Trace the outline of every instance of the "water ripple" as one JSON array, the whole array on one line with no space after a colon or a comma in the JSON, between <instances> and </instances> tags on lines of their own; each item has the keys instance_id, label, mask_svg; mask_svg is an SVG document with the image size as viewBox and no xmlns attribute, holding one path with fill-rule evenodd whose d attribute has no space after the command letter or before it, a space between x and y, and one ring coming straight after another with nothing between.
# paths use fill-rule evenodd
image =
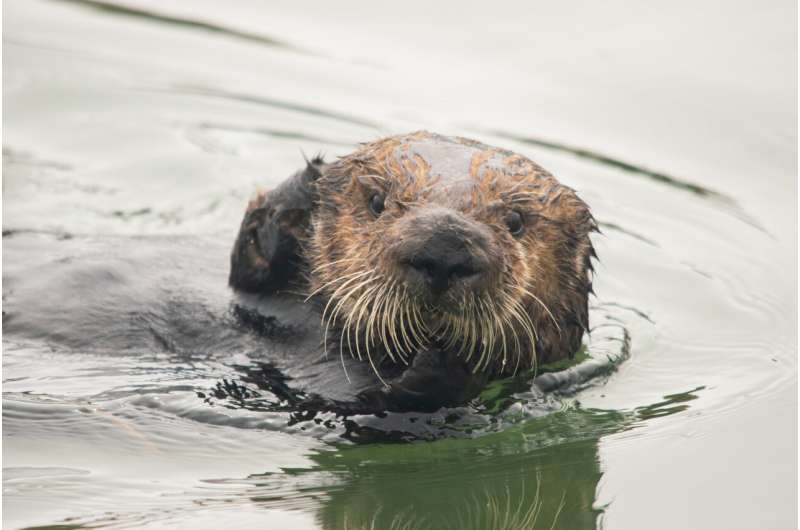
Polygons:
<instances>
[{"instance_id":1,"label":"water ripple","mask_svg":"<svg viewBox=\"0 0 800 530\"><path fill-rule=\"evenodd\" d=\"M247 32L209 22L168 15L134 7L94 0L50 0L62 2L86 8L105 14L133 18L155 23L165 24L176 27L198 30L272 47L279 47L293 52L311 55L315 54L266 35Z\"/></svg>"}]
</instances>

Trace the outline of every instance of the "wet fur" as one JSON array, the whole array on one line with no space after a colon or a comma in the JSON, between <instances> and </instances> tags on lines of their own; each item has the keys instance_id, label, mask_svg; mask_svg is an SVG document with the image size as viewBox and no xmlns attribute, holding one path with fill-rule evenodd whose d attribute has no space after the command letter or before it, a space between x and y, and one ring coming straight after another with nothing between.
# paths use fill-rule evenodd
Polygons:
<instances>
[{"instance_id":1,"label":"wet fur","mask_svg":"<svg viewBox=\"0 0 800 530\"><path fill-rule=\"evenodd\" d=\"M426 365L425 355L460 359L470 373L485 373L481 380L569 357L580 348L583 333L588 329L588 296L591 290L593 248L588 235L597 228L586 204L541 167L520 155L461 138L446 137L422 131L365 144L353 153L328 164L316 157L278 188L256 197L249 205L232 254L230 284L238 290L261 293L289 290L304 292L321 309L326 329L326 347L332 354L357 356L372 363L378 376L396 377L408 363ZM486 301L447 319L448 324L434 336L413 316L425 308L418 306L397 313L398 300L415 298L399 283L392 247L414 235L413 216L435 205L451 208L486 228L491 265ZM525 231L519 238L510 235L503 218L513 208L525 217ZM378 192L386 194L386 209L376 218L366 206L372 194ZM496 334L487 351L477 351L490 333Z\"/></svg>"}]
</instances>

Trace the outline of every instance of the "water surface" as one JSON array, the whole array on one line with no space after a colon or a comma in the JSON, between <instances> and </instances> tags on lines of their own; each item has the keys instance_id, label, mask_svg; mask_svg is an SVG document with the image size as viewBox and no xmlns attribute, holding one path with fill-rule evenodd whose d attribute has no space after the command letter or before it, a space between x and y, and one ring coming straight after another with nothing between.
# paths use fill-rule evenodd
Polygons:
<instances>
[{"instance_id":1,"label":"water surface","mask_svg":"<svg viewBox=\"0 0 800 530\"><path fill-rule=\"evenodd\" d=\"M120 354L98 343L72 349L53 339L59 329L3 336L3 523L5 527L216 528L222 525L285 528L434 528L528 527L555 528L796 528L796 191L796 6L792 3L681 1L660 5L619 2L468 4L453 2L360 3L216 2L13 0L4 3L3 171L4 298L13 330L13 307L36 281L55 282L68 272L103 286L122 285L130 311L140 310L155 331L201 335L203 323L223 323L225 255L252 190L278 182L297 168L304 153L345 154L361 141L420 128L468 136L523 153L550 170L591 204L604 233L594 239L599 256L589 352L604 352L603 329L625 330L630 356L614 374L534 415L517 403L519 418L475 435L428 442L351 444L338 426L295 424L218 390L226 380L256 391L240 368L258 365L257 343L235 355L210 348L171 349L153 338L153 348ZM196 267L181 261L172 291L129 253L136 246L197 257ZM130 265L115 277L92 276L113 258ZM180 307L207 308L207 320L180 319ZM158 309L148 314L144 293L160 293ZM90 254L97 241L120 250L112 255ZM52 301L80 309L82 299Z\"/></svg>"}]
</instances>

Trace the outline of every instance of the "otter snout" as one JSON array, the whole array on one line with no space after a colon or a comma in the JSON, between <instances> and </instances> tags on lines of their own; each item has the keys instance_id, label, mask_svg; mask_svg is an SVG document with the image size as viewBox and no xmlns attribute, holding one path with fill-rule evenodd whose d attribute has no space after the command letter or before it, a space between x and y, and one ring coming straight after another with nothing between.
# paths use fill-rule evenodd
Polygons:
<instances>
[{"instance_id":1,"label":"otter snout","mask_svg":"<svg viewBox=\"0 0 800 530\"><path fill-rule=\"evenodd\" d=\"M427 289L435 296L442 294L450 288L460 282L466 285L476 282L484 272L485 267L475 259L462 242L453 242L451 234L438 234L431 238L428 246L422 249L408 260L402 263L406 268L412 282L422 282Z\"/></svg>"},{"instance_id":2,"label":"otter snout","mask_svg":"<svg viewBox=\"0 0 800 530\"><path fill-rule=\"evenodd\" d=\"M437 303L448 297L453 301L460 299L463 294L484 289L491 266L488 251L491 235L486 227L453 210L438 207L428 209L415 215L407 216L402 226L400 242L395 248L393 254L404 281L413 293L431 303Z\"/></svg>"}]
</instances>

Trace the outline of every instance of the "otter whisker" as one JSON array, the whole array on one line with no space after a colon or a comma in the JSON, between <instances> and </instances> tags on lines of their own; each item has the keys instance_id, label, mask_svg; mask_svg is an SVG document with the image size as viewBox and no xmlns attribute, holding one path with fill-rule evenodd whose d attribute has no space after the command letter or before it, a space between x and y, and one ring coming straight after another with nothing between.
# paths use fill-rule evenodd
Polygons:
<instances>
[{"instance_id":1,"label":"otter whisker","mask_svg":"<svg viewBox=\"0 0 800 530\"><path fill-rule=\"evenodd\" d=\"M498 319L500 318L495 317L498 324L498 328L500 332L502 343L502 364L503 368L505 367L507 358L507 351L508 347L507 344L506 335L503 322ZM488 362L484 367L485 370L488 366Z\"/></svg>"},{"instance_id":2,"label":"otter whisker","mask_svg":"<svg viewBox=\"0 0 800 530\"><path fill-rule=\"evenodd\" d=\"M410 339L406 331L406 325L404 316L406 312L405 310L407 305L407 296L403 296L401 301L399 305L399 313L398 317L400 321L400 336L402 339L409 352L413 352L414 348L413 343Z\"/></svg>"},{"instance_id":3,"label":"otter whisker","mask_svg":"<svg viewBox=\"0 0 800 530\"><path fill-rule=\"evenodd\" d=\"M336 320L334 315L338 314L346 300L347 300L363 286L372 282L375 278L371 278L371 272L366 280L362 280L364 275L358 276L349 280L340 286L334 293L326 306L326 310L331 303L334 303L330 316L331 321ZM327 311L323 311L323 318L325 318ZM353 282L361 280L360 282L353 285ZM342 296L338 296L340 292L342 292Z\"/></svg>"},{"instance_id":4,"label":"otter whisker","mask_svg":"<svg viewBox=\"0 0 800 530\"><path fill-rule=\"evenodd\" d=\"M528 314L518 300L514 300L513 313L522 326L523 329L527 334L531 350L531 363L535 370L537 365L536 346L537 335L535 327ZM520 350L517 356L518 358L514 373L516 373L522 353Z\"/></svg>"},{"instance_id":5,"label":"otter whisker","mask_svg":"<svg viewBox=\"0 0 800 530\"><path fill-rule=\"evenodd\" d=\"M414 343L409 333L408 318L408 309L409 299L407 291L403 285L402 287L402 291L399 295L398 313L399 331L400 331L399 338L402 339L404 345L408 350L410 356L415 351Z\"/></svg>"},{"instance_id":6,"label":"otter whisker","mask_svg":"<svg viewBox=\"0 0 800 530\"><path fill-rule=\"evenodd\" d=\"M479 323L482 317L475 293L471 293L469 300L469 321L470 333L468 358L472 356L472 355L478 347L478 341L481 337L483 329Z\"/></svg>"},{"instance_id":7,"label":"otter whisker","mask_svg":"<svg viewBox=\"0 0 800 530\"><path fill-rule=\"evenodd\" d=\"M380 334L382 342L387 352L394 362L393 349L388 342L386 334L389 330L390 336L394 342L394 338L390 330L390 323L394 323L394 313L392 310L392 303L394 294L396 287L396 282L392 281L387 291L383 293L383 300L380 307L381 313L381 319ZM400 351L398 351L398 356L403 363L407 365L408 361Z\"/></svg>"},{"instance_id":8,"label":"otter whisker","mask_svg":"<svg viewBox=\"0 0 800 530\"><path fill-rule=\"evenodd\" d=\"M352 282L362 278L363 276L372 273L369 271L363 271L363 272L347 280L345 283L338 287L330 297L322 313L321 319L325 324L325 328L323 336L323 346L326 357L327 357L327 339L331 323L336 319L332 316L326 320L327 313L329 308L336 298L337 294L348 285ZM336 301L334 307L334 311L338 313L337 309L342 300L341 299Z\"/></svg>"},{"instance_id":9,"label":"otter whisker","mask_svg":"<svg viewBox=\"0 0 800 530\"><path fill-rule=\"evenodd\" d=\"M491 299L487 297L480 297L480 306L484 309L482 322L482 326L485 332L483 339L483 347L477 362L473 369L473 373L477 372L482 366L487 355L491 355L495 347L496 337L495 327L493 326L494 320L492 317L494 310L493 303Z\"/></svg>"},{"instance_id":10,"label":"otter whisker","mask_svg":"<svg viewBox=\"0 0 800 530\"><path fill-rule=\"evenodd\" d=\"M448 314L447 317L448 326L447 328L447 332L449 336L444 346L445 349L449 349L454 346L459 337L459 320L455 317Z\"/></svg>"},{"instance_id":11,"label":"otter whisker","mask_svg":"<svg viewBox=\"0 0 800 530\"><path fill-rule=\"evenodd\" d=\"M441 341L444 337L449 325L448 319L444 316L440 315L441 316L437 320L435 328L432 330L432 334L436 340Z\"/></svg>"},{"instance_id":12,"label":"otter whisker","mask_svg":"<svg viewBox=\"0 0 800 530\"><path fill-rule=\"evenodd\" d=\"M454 347L459 337L460 322L457 316L448 313L447 315L448 321L451 325L449 333L448 341L446 343L445 348L448 349Z\"/></svg>"},{"instance_id":13,"label":"otter whisker","mask_svg":"<svg viewBox=\"0 0 800 530\"><path fill-rule=\"evenodd\" d=\"M415 300L411 299L406 302L408 327L410 332L410 338L416 342L416 349L419 350L426 342L423 322L418 314L417 303Z\"/></svg>"},{"instance_id":14,"label":"otter whisker","mask_svg":"<svg viewBox=\"0 0 800 530\"><path fill-rule=\"evenodd\" d=\"M369 271L355 271L355 272L338 277L330 281L323 284L306 296L304 303L311 299L313 296L326 288L353 276L362 276L369 273Z\"/></svg>"},{"instance_id":15,"label":"otter whisker","mask_svg":"<svg viewBox=\"0 0 800 530\"><path fill-rule=\"evenodd\" d=\"M461 326L460 321L458 317L452 315L448 315L448 321L450 325L448 329L449 336L445 347L449 349L450 348L454 347L459 338L459 330Z\"/></svg>"},{"instance_id":16,"label":"otter whisker","mask_svg":"<svg viewBox=\"0 0 800 530\"><path fill-rule=\"evenodd\" d=\"M355 262L357 261L362 262L366 262L365 258L357 257L350 257L348 258L344 258L337 260L331 261L333 262L324 263L312 269L312 272L318 272L324 269L332 266L338 264L348 262Z\"/></svg>"},{"instance_id":17,"label":"otter whisker","mask_svg":"<svg viewBox=\"0 0 800 530\"><path fill-rule=\"evenodd\" d=\"M469 349L471 337L471 322L469 318L469 302L466 294L462 295L461 308L461 312L459 316L459 329L460 345L457 353L458 357L464 354L465 349Z\"/></svg>"},{"instance_id":18,"label":"otter whisker","mask_svg":"<svg viewBox=\"0 0 800 530\"><path fill-rule=\"evenodd\" d=\"M397 326L398 320L401 320L402 316L400 311L401 307L401 296L398 289L394 293L392 300L392 313L390 323L390 333L393 342L401 354L405 357L411 354L404 349L397 331ZM400 323L402 329L402 320Z\"/></svg>"},{"instance_id":19,"label":"otter whisker","mask_svg":"<svg viewBox=\"0 0 800 530\"><path fill-rule=\"evenodd\" d=\"M468 362L474 354L478 346L479 331L478 328L478 322L481 315L477 304L475 295L473 292L470 297L468 319L470 323L469 346L465 362ZM482 325L481 327L481 333L483 330Z\"/></svg>"},{"instance_id":20,"label":"otter whisker","mask_svg":"<svg viewBox=\"0 0 800 530\"><path fill-rule=\"evenodd\" d=\"M404 300L404 302L401 306L401 321L403 324L401 328L409 346L409 349L414 350L418 349L416 338L414 332L412 321L413 316L410 302L408 300Z\"/></svg>"},{"instance_id":21,"label":"otter whisker","mask_svg":"<svg viewBox=\"0 0 800 530\"><path fill-rule=\"evenodd\" d=\"M423 335L423 342L428 343L430 335L430 331L427 324L422 317L421 313L422 309L420 306L420 304L415 301L413 305L414 313L416 321L419 323L420 328Z\"/></svg>"},{"instance_id":22,"label":"otter whisker","mask_svg":"<svg viewBox=\"0 0 800 530\"><path fill-rule=\"evenodd\" d=\"M352 277L348 279L341 285L331 294L322 314L322 320L325 321L328 310L332 303L336 300L338 305L337 295L346 287L354 281L358 280L364 276L371 274L371 271L361 271L356 273Z\"/></svg>"},{"instance_id":23,"label":"otter whisker","mask_svg":"<svg viewBox=\"0 0 800 530\"><path fill-rule=\"evenodd\" d=\"M377 323L380 313L381 307L385 299L385 287L381 286L384 288L377 289L373 292L371 300L366 301L365 305L369 311L369 315L366 322L365 334L368 347L371 347L376 341L377 329L378 325ZM391 352L387 352L392 360L394 362ZM380 282L384 280L379 277Z\"/></svg>"},{"instance_id":24,"label":"otter whisker","mask_svg":"<svg viewBox=\"0 0 800 530\"><path fill-rule=\"evenodd\" d=\"M495 312L494 304L491 299L487 297L481 297L477 299L481 330L481 351L476 365L473 371L477 371L484 359L484 355L491 355L495 348L496 336L494 325L494 320L489 316Z\"/></svg>"},{"instance_id":25,"label":"otter whisker","mask_svg":"<svg viewBox=\"0 0 800 530\"><path fill-rule=\"evenodd\" d=\"M386 289L380 289L373 300L372 307L366 326L367 344L373 344L373 333L375 332L376 320L383 315L383 306L386 302ZM392 361L392 362L396 362L392 351L387 349L386 352Z\"/></svg>"},{"instance_id":26,"label":"otter whisker","mask_svg":"<svg viewBox=\"0 0 800 530\"><path fill-rule=\"evenodd\" d=\"M525 328L530 332L529 340L531 340L531 344L535 347L535 344L538 339L538 333L535 325L525 308L519 300L514 300L514 305L517 309L518 315L524 319L523 323Z\"/></svg>"},{"instance_id":27,"label":"otter whisker","mask_svg":"<svg viewBox=\"0 0 800 530\"><path fill-rule=\"evenodd\" d=\"M455 327L456 331L453 335L453 345L459 345L456 353L457 357L463 354L465 346L466 326L466 321L460 313L452 317L455 323ZM460 305L463 307L463 303Z\"/></svg>"},{"instance_id":28,"label":"otter whisker","mask_svg":"<svg viewBox=\"0 0 800 530\"><path fill-rule=\"evenodd\" d=\"M420 348L425 342L425 328L418 311L418 306L416 302L412 300L411 302L407 304L409 311L409 329L413 338L417 341L417 347ZM420 329L417 329L419 325Z\"/></svg>"},{"instance_id":29,"label":"otter whisker","mask_svg":"<svg viewBox=\"0 0 800 530\"><path fill-rule=\"evenodd\" d=\"M461 304L461 313L457 316L458 324L458 336L460 344L457 355L460 356L464 353L465 348L468 347L469 327L469 321L466 314L467 299L466 295L463 294Z\"/></svg>"},{"instance_id":30,"label":"otter whisker","mask_svg":"<svg viewBox=\"0 0 800 530\"><path fill-rule=\"evenodd\" d=\"M374 279L369 279L352 288L341 298L337 302L329 319L327 320L323 339L324 341L325 354L327 357L327 338L330 324L335 321L342 307L342 303L349 298L352 293L362 286L372 281ZM340 335L339 342L339 355L341 364L346 378L349 384L350 379L347 371L343 353L343 339ZM349 347L350 338L349 321L344 324L342 332L347 334L348 343ZM327 305L323 314L323 321L325 318L325 314L330 304L334 297L332 296ZM347 282L348 284L364 275L360 275ZM340 290L344 288L346 283L338 288L334 295Z\"/></svg>"},{"instance_id":31,"label":"otter whisker","mask_svg":"<svg viewBox=\"0 0 800 530\"><path fill-rule=\"evenodd\" d=\"M372 326L375 325L377 329L376 334L380 340L387 354L393 362L396 362L393 350L389 348L386 336L386 329L388 324L386 320L387 310L387 306L390 300L391 285L388 290L380 291L378 301L373 309L372 320L367 324L370 329L368 333L371 338Z\"/></svg>"},{"instance_id":32,"label":"otter whisker","mask_svg":"<svg viewBox=\"0 0 800 530\"><path fill-rule=\"evenodd\" d=\"M524 319L520 312L520 306L516 300L512 299L512 304L509 309L509 313L516 321L520 323L522 330L527 334L531 347L535 348L533 341L533 337L527 323ZM516 375L521 361L522 353L519 343L517 343L516 360L513 375ZM516 338L516 330L514 332ZM535 364L535 357L534 362Z\"/></svg>"},{"instance_id":33,"label":"otter whisker","mask_svg":"<svg viewBox=\"0 0 800 530\"><path fill-rule=\"evenodd\" d=\"M353 310L350 316L355 313L355 309L360 307L356 321L355 333L356 337L356 350L360 361L361 359L361 355L359 347L359 326L363 318L363 313L368 305L368 298L375 290L381 288L380 284L366 290L357 301ZM370 349L370 338L368 333L366 340L366 355L370 365L377 378L384 386L388 388L388 385L380 374L371 354Z\"/></svg>"},{"instance_id":34,"label":"otter whisker","mask_svg":"<svg viewBox=\"0 0 800 530\"><path fill-rule=\"evenodd\" d=\"M371 367L376 376L383 385L388 388L389 386L381 376L369 352L369 350L367 350L367 357Z\"/></svg>"},{"instance_id":35,"label":"otter whisker","mask_svg":"<svg viewBox=\"0 0 800 530\"><path fill-rule=\"evenodd\" d=\"M399 314L400 308L400 300L402 296L400 293L400 286L396 284L392 294L391 305L391 312L387 315L390 338L393 346L397 351L398 357L408 366L410 352L406 352L401 343L397 331L397 325L400 318Z\"/></svg>"},{"instance_id":36,"label":"otter whisker","mask_svg":"<svg viewBox=\"0 0 800 530\"><path fill-rule=\"evenodd\" d=\"M344 302L362 287L370 283L376 279L373 278L369 278L353 286L338 300L333 310L326 326L326 331L327 333L328 326L331 322L335 322L340 312L344 306ZM352 352L349 327L350 319L352 316L352 311L348 314L348 319L344 322L343 333L347 333L348 346L352 355ZM340 354L343 346L343 340L340 340Z\"/></svg>"},{"instance_id":37,"label":"otter whisker","mask_svg":"<svg viewBox=\"0 0 800 530\"><path fill-rule=\"evenodd\" d=\"M520 287L522 291L523 291L531 297L542 306L549 316L553 322L557 329L560 337L561 335L561 329L558 323L549 308L534 294L524 287Z\"/></svg>"},{"instance_id":38,"label":"otter whisker","mask_svg":"<svg viewBox=\"0 0 800 530\"><path fill-rule=\"evenodd\" d=\"M363 293L355 300L352 307L347 311L347 316L344 324L344 328L347 333L347 340L348 346L351 356L353 356L353 351L351 339L351 324L359 308L359 303L363 298ZM339 301L342 302L350 297L350 295L356 293L360 288L365 286L375 280L375 278L371 278L350 289L347 294ZM359 348L358 340L358 336L356 336L356 350L358 355L358 359L362 360ZM356 327L358 325L358 321L356 321ZM357 327L356 328L356 335L357 333Z\"/></svg>"},{"instance_id":39,"label":"otter whisker","mask_svg":"<svg viewBox=\"0 0 800 530\"><path fill-rule=\"evenodd\" d=\"M349 352L351 357L355 357L353 350L351 341L350 318L352 317L352 313L348 313L348 316L345 320L342 330L342 337L346 337ZM344 340L340 338L339 346L339 350L340 356L343 356L343 352Z\"/></svg>"},{"instance_id":40,"label":"otter whisker","mask_svg":"<svg viewBox=\"0 0 800 530\"><path fill-rule=\"evenodd\" d=\"M484 320L488 334L488 343L479 360L478 367L480 367L484 360L484 355L492 355L495 349L497 340L497 332L493 315L496 311L493 300L488 298L484 300L486 310L484 314Z\"/></svg>"},{"instance_id":41,"label":"otter whisker","mask_svg":"<svg viewBox=\"0 0 800 530\"><path fill-rule=\"evenodd\" d=\"M421 338L416 334L416 330L413 325L413 303L410 298L404 290L401 307L401 322L405 323L401 327L402 333L406 340L410 350L417 350L420 346L422 342Z\"/></svg>"},{"instance_id":42,"label":"otter whisker","mask_svg":"<svg viewBox=\"0 0 800 530\"><path fill-rule=\"evenodd\" d=\"M448 315L448 319L452 324L452 328L449 339L445 348L450 348L454 346L458 343L459 347L457 355L462 355L466 346L466 342L465 338L468 330L467 321L465 317L466 295L462 295L462 300L460 305L462 309L460 314L452 315Z\"/></svg>"},{"instance_id":43,"label":"otter whisker","mask_svg":"<svg viewBox=\"0 0 800 530\"><path fill-rule=\"evenodd\" d=\"M514 304L517 308L520 314L525 320L533 334L534 342L539 338L537 330L535 325L528 312L520 301L515 299Z\"/></svg>"},{"instance_id":44,"label":"otter whisker","mask_svg":"<svg viewBox=\"0 0 800 530\"><path fill-rule=\"evenodd\" d=\"M379 284L366 289L357 300L354 305L353 312L354 315L358 308L358 314L355 321L355 331L356 349L359 359L361 359L359 344L360 335L359 332L360 326L363 319L363 315L368 305L368 298L375 290L380 288L382 286ZM369 356L369 339L368 336L365 346L368 358Z\"/></svg>"},{"instance_id":45,"label":"otter whisker","mask_svg":"<svg viewBox=\"0 0 800 530\"><path fill-rule=\"evenodd\" d=\"M508 320L508 311L506 307L503 307L503 309L500 313L495 315L495 318L498 323L498 327L500 331L503 343L502 356L502 369L504 370L507 363L507 357L508 353L507 348L505 327L508 323L509 327L509 332L513 334L513 330ZM513 335L516 341L516 334Z\"/></svg>"},{"instance_id":46,"label":"otter whisker","mask_svg":"<svg viewBox=\"0 0 800 530\"><path fill-rule=\"evenodd\" d=\"M496 341L498 333L500 335L502 350L502 360L504 367L507 355L507 345L505 331L503 328L503 322L499 320L497 308L492 307L492 311L489 315L495 325L491 326L494 340L492 349L494 349L494 343ZM481 369L488 367L489 356L487 354L485 361ZM482 356L480 361L484 361L484 356Z\"/></svg>"},{"instance_id":47,"label":"otter whisker","mask_svg":"<svg viewBox=\"0 0 800 530\"><path fill-rule=\"evenodd\" d=\"M334 312L341 302L343 298L339 298L339 293L346 289L351 284L370 274L370 271L364 271L356 275L351 278L349 278L331 294L322 312L322 320L330 322L334 319L329 318L328 311L331 308ZM330 307L332 303L334 307Z\"/></svg>"},{"instance_id":48,"label":"otter whisker","mask_svg":"<svg viewBox=\"0 0 800 530\"><path fill-rule=\"evenodd\" d=\"M483 311L485 307L485 304L482 297L478 297L476 300L476 320L480 327L480 354L478 363L480 363L480 359L484 354L487 348L490 333L485 319ZM478 348L472 352L471 351L465 361L469 362L475 352ZM477 364L473 369L474 374L477 370Z\"/></svg>"},{"instance_id":49,"label":"otter whisker","mask_svg":"<svg viewBox=\"0 0 800 530\"><path fill-rule=\"evenodd\" d=\"M393 348L390 348L384 339L387 349L396 349L398 353L398 356L404 356L404 354L398 346L396 336L396 312L397 298L396 285L394 281L387 296L387 305L385 313L385 327L388 334L388 338L392 341Z\"/></svg>"},{"instance_id":50,"label":"otter whisker","mask_svg":"<svg viewBox=\"0 0 800 530\"><path fill-rule=\"evenodd\" d=\"M513 324L512 318L516 318L518 321L519 317L514 313L514 311L510 309L505 318L507 324L514 343L514 351L516 354L516 365L514 370L514 374L516 374L516 368L519 364L519 359L522 351L520 339L517 329Z\"/></svg>"},{"instance_id":51,"label":"otter whisker","mask_svg":"<svg viewBox=\"0 0 800 530\"><path fill-rule=\"evenodd\" d=\"M349 385L350 382L351 384L351 381L349 377L349 374L346 367L343 355L340 355L341 366L342 366L345 377Z\"/></svg>"},{"instance_id":52,"label":"otter whisker","mask_svg":"<svg viewBox=\"0 0 800 530\"><path fill-rule=\"evenodd\" d=\"M479 315L475 294L473 292L470 297L469 310L470 334L470 344L468 356L471 356L477 347L479 332L477 322Z\"/></svg>"}]
</instances>

